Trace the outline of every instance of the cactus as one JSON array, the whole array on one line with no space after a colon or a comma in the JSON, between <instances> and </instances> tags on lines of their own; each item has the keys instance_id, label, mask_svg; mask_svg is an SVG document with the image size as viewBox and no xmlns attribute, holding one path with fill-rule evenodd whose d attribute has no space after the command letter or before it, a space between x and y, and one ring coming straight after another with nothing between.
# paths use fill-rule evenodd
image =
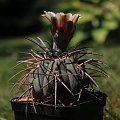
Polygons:
<instances>
[{"instance_id":1,"label":"cactus","mask_svg":"<svg viewBox=\"0 0 120 120\"><path fill-rule=\"evenodd\" d=\"M80 100L80 98L82 91L87 90L99 90L99 87L93 78L98 76L101 74L106 75L106 72L102 69L102 65L105 65L102 61L95 59L92 58L92 55L96 55L98 54L92 52L87 48L83 48L75 49L71 51L67 49L69 43L74 33L75 29L75 25L79 17L79 15L77 14L73 15L70 13L66 14L62 13L58 13L56 14L52 12L45 12L44 16L51 22L51 31L53 36L52 47L48 42L48 44L39 38L39 37L35 40L31 38L27 38L39 47L41 51L39 51L31 50L30 52L24 53L28 55L28 58L24 60L18 62L17 66L22 65L27 67L24 68L13 76L12 78L19 74L24 72L25 74L19 79L17 81L14 86L18 85L18 89L19 89L23 86L27 85L26 91L18 98L18 100L22 98L23 96L28 97L28 101L31 97L33 101L38 101L44 103L53 103L54 101L55 106L58 105L67 105L74 104L75 102ZM91 58L86 59L87 54L90 57L91 54Z\"/></svg>"}]
</instances>

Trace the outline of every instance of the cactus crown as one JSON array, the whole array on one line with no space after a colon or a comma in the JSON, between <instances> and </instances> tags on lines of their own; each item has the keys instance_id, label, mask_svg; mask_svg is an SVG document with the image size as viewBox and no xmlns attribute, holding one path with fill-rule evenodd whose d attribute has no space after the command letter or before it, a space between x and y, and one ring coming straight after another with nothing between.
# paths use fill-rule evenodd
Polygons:
<instances>
[{"instance_id":1,"label":"cactus crown","mask_svg":"<svg viewBox=\"0 0 120 120\"><path fill-rule=\"evenodd\" d=\"M12 78L21 73L24 73L24 75L18 79L14 86L19 86L16 88L20 89L23 86L27 87L26 88L25 92L17 99L20 100L23 96L26 97L27 95L27 100L28 102L31 98L33 102L38 101L40 102L47 103L54 103L56 107L56 105L67 105L74 104L76 101L79 102L82 91L87 90L99 90L99 86L97 84L94 79L94 77L100 76L101 74L106 75L106 72L102 69L101 65L105 64L101 61L96 59L90 58L86 58L85 56L95 55L97 54L92 52L87 48L85 48L75 49L71 51L67 51L66 49L74 33L75 29L75 24L80 16L77 14L73 15L70 13L66 14L62 13L45 12L44 16L50 21L51 25L51 30L53 38L52 45L51 45L47 42L45 42L38 37L36 40L29 38L27 38L43 50L39 51L36 51L32 50L26 53L24 53L28 56L26 60L18 61L17 66L22 65L26 67L24 68L14 75Z\"/></svg>"}]
</instances>

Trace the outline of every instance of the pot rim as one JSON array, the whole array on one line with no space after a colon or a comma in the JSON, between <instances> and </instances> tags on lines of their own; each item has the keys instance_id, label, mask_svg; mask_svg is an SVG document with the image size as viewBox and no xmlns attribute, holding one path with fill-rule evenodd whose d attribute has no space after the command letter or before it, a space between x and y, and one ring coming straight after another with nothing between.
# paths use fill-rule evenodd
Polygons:
<instances>
[{"instance_id":1,"label":"pot rim","mask_svg":"<svg viewBox=\"0 0 120 120\"><path fill-rule=\"evenodd\" d=\"M58 105L57 103L56 107L55 106L54 104L49 104L45 103L35 102L34 106L35 105L36 106L41 105L42 106L49 107L60 108L65 108L63 107L69 108L78 106L84 104L91 102L97 101L102 103L100 104L104 104L102 105L105 106L107 95L105 93L98 91L100 92L94 92L96 93L100 93L102 96L102 98L97 98L97 97L89 99L91 100L80 101L75 104L71 105L64 105L66 106ZM22 104L20 103L32 105L34 104L32 102L22 101L16 101L18 100L14 101L14 100L20 97L15 97L10 100L11 103L15 103Z\"/></svg>"}]
</instances>

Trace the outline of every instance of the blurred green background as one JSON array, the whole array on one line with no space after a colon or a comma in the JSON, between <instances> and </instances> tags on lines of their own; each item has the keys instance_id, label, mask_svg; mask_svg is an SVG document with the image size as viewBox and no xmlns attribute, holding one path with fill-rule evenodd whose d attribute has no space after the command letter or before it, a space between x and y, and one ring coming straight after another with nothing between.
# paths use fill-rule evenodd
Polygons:
<instances>
[{"instance_id":1,"label":"blurred green background","mask_svg":"<svg viewBox=\"0 0 120 120\"><path fill-rule=\"evenodd\" d=\"M28 36L34 38L37 36L41 37L44 40L51 40L50 32L49 27L49 23L45 19L40 16L45 11L63 12L68 13L68 12L81 14L82 18L78 21L77 26L77 30L70 44L70 48L79 43L81 47L84 46L92 47L95 51L103 55L102 58L110 67L107 71L109 76L108 78L101 78L97 81L103 91L107 93L108 96L107 105L105 109L104 120L120 120L120 92L119 94L120 86L120 77L119 73L120 69L120 15L120 0L59 0L45 0L41 2L41 0L0 0L0 120L13 120L13 113L9 102L12 95L10 95L10 90L12 86L12 82L7 81L15 72L12 67L16 65L16 61L20 59L21 55L19 52L27 51L36 47L24 38Z\"/></svg>"}]
</instances>

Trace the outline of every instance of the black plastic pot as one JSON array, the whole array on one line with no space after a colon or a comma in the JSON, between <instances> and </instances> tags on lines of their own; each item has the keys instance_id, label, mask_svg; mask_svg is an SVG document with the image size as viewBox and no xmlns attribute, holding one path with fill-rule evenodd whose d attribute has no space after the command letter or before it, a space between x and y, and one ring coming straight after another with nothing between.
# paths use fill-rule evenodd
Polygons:
<instances>
[{"instance_id":1,"label":"black plastic pot","mask_svg":"<svg viewBox=\"0 0 120 120\"><path fill-rule=\"evenodd\" d=\"M57 105L56 110L54 105L42 104L35 104L35 107L37 112L36 114L32 103L20 102L16 102L13 100L17 98L13 98L11 101L12 108L14 112L15 118L15 120L103 120L103 113L104 107L106 103L106 95L105 93L97 92L93 92L95 93L91 93L85 97L84 96L82 97L86 99L84 100L83 100L76 105L68 106L58 106Z\"/></svg>"}]
</instances>

